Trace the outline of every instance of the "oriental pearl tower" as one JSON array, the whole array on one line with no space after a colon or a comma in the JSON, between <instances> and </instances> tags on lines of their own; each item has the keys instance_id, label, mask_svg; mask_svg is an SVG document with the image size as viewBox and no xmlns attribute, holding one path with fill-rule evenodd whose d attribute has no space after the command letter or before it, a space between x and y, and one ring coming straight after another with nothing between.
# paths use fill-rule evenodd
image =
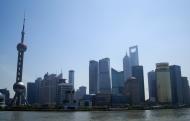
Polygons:
<instances>
[{"instance_id":1,"label":"oriental pearl tower","mask_svg":"<svg viewBox=\"0 0 190 121\"><path fill-rule=\"evenodd\" d=\"M24 43L24 39L25 31L24 33L25 25L25 18L24 16L23 26L21 34L21 41L22 42L18 43L17 48L18 54L17 69L16 77L16 81L13 86L13 89L15 93L14 97L11 103L12 106L17 106L24 105L28 104L26 99L25 96L25 91L26 89L24 83L22 81L22 76L23 66L24 52L26 51L27 47Z\"/></svg>"}]
</instances>

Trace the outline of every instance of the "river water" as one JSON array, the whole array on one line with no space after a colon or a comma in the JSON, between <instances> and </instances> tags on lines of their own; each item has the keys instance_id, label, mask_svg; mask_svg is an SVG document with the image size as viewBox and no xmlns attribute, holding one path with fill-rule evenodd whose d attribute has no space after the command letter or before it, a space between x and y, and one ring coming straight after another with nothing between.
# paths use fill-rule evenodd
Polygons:
<instances>
[{"instance_id":1,"label":"river water","mask_svg":"<svg viewBox=\"0 0 190 121\"><path fill-rule=\"evenodd\" d=\"M13 111L8 112L0 111L0 121L190 121L190 109L179 109L175 110L169 109L165 109L167 110L156 110L128 111L104 111L84 112L11 112Z\"/></svg>"}]
</instances>

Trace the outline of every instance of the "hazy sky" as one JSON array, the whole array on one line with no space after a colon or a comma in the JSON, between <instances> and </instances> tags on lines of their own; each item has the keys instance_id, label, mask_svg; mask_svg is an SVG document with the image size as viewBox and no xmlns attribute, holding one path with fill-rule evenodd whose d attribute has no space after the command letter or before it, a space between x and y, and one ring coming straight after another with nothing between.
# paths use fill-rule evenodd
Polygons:
<instances>
[{"instance_id":1,"label":"hazy sky","mask_svg":"<svg viewBox=\"0 0 190 121\"><path fill-rule=\"evenodd\" d=\"M29 81L33 81L38 77L42 77L46 72L53 73L60 73L62 68L64 78L68 78L68 70L73 69L75 70L75 86L76 88L83 85L88 87L88 65L90 59L98 60L108 56L111 61L111 66L117 70L122 70L122 61L124 56L128 50L128 47L135 45L139 45L139 56L140 64L144 66L145 83L146 97L148 88L147 83L147 72L151 70L155 69L155 63L160 62L169 62L171 65L176 64L182 66L182 75L190 77L190 6L190 0L0 0L0 83L1 81L0 88L9 88L12 92L12 86L15 81L16 77L17 51L16 48L17 43L20 42L23 17L24 11L26 11L26 30L25 43L27 44L28 48L25 54L24 65L23 80L25 84Z\"/></svg>"}]
</instances>

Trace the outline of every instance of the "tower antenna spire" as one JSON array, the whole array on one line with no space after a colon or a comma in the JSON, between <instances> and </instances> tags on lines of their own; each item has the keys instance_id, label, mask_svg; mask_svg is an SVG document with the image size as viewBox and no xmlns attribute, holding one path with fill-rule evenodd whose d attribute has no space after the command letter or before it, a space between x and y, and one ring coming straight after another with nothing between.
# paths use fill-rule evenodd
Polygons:
<instances>
[{"instance_id":1,"label":"tower antenna spire","mask_svg":"<svg viewBox=\"0 0 190 121\"><path fill-rule=\"evenodd\" d=\"M25 11L24 13L23 26L21 34L22 35L21 39L21 43L25 42L24 41L25 29L24 31L25 27Z\"/></svg>"}]
</instances>

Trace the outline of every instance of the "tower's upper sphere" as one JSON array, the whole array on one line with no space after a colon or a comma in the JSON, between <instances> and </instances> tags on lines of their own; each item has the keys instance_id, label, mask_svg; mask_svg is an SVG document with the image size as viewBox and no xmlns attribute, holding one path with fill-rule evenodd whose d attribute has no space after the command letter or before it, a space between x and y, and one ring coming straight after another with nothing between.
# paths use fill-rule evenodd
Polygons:
<instances>
[{"instance_id":1,"label":"tower's upper sphere","mask_svg":"<svg viewBox=\"0 0 190 121\"><path fill-rule=\"evenodd\" d=\"M27 50L27 46L25 44L21 43L20 42L17 46L17 50L20 51L25 52Z\"/></svg>"},{"instance_id":2,"label":"tower's upper sphere","mask_svg":"<svg viewBox=\"0 0 190 121\"><path fill-rule=\"evenodd\" d=\"M23 82L16 82L13 86L14 91L18 93L24 93L25 90L25 86Z\"/></svg>"}]
</instances>

